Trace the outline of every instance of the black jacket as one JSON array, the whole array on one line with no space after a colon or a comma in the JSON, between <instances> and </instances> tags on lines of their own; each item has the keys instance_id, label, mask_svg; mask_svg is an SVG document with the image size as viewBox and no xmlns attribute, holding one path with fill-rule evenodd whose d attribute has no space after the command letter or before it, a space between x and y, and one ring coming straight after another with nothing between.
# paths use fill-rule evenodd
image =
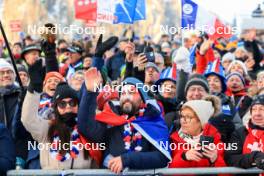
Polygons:
<instances>
[{"instance_id":1,"label":"black jacket","mask_svg":"<svg viewBox=\"0 0 264 176\"><path fill-rule=\"evenodd\" d=\"M2 123L8 128L11 133L12 129L11 131L12 124L12 120L14 116L17 104L18 104L18 98L20 93L20 89L18 86L14 85L10 86L0 88L0 123Z\"/></svg>"}]
</instances>

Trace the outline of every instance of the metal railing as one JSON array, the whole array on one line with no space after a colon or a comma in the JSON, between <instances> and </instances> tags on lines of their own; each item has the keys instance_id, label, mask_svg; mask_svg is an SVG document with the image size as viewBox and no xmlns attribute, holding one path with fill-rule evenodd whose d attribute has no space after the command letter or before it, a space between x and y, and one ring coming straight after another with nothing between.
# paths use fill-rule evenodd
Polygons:
<instances>
[{"instance_id":1,"label":"metal railing","mask_svg":"<svg viewBox=\"0 0 264 176\"><path fill-rule=\"evenodd\" d=\"M244 169L233 167L221 167L215 168L210 167L208 168L164 168L160 169L142 170L125 170L119 175L136 176L144 176L165 175L175 175L179 174L184 175L189 175L193 174L198 175L222 174L240 174L238 175L247 174L255 174L264 173L264 171L256 168ZM17 175L24 176L34 176L49 176L53 175L60 176L65 176L76 175L82 176L86 175L91 176L115 176L118 174L115 174L109 170L105 169L78 169L74 170L12 170L8 171L7 175L10 176L19 176Z\"/></svg>"}]
</instances>

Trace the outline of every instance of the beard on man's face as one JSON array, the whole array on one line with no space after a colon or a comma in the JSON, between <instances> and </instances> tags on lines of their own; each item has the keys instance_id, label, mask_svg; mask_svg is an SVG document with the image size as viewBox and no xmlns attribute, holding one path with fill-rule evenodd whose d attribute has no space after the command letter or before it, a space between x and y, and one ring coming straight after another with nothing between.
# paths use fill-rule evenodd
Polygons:
<instances>
[{"instance_id":1,"label":"beard on man's face","mask_svg":"<svg viewBox=\"0 0 264 176\"><path fill-rule=\"evenodd\" d=\"M121 110L123 114L128 114L126 115L132 116L136 114L138 110L138 108L134 103L129 100L125 100L127 101L121 102Z\"/></svg>"}]
</instances>

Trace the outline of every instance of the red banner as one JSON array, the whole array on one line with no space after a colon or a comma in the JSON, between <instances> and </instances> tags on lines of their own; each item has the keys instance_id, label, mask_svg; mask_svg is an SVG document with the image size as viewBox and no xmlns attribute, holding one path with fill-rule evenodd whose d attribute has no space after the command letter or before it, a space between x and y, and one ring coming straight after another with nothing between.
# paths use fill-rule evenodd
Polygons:
<instances>
[{"instance_id":1,"label":"red banner","mask_svg":"<svg viewBox=\"0 0 264 176\"><path fill-rule=\"evenodd\" d=\"M75 12L75 17L76 19L80 19L88 21L96 21L97 15L97 1L95 0L74 0Z\"/></svg>"}]
</instances>

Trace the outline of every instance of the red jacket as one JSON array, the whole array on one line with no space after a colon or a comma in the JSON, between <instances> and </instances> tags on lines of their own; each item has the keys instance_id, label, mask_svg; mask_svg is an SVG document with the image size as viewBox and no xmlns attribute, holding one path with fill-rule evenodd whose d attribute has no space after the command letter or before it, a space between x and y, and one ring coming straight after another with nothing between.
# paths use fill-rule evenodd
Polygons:
<instances>
[{"instance_id":1,"label":"red jacket","mask_svg":"<svg viewBox=\"0 0 264 176\"><path fill-rule=\"evenodd\" d=\"M187 161L182 158L182 156L183 152L187 152L187 150L184 150L183 147L178 147L174 150L172 150L172 161L169 165L170 168L179 168L198 167L226 167L226 165L224 159L224 150L218 150L218 157L213 165L210 164L209 160L205 158L200 160L199 162L193 161ZM215 137L214 138L214 144L216 145L220 143L223 144L223 145L220 146L223 146L224 149L224 144L221 142L221 136L220 134L215 127L209 124L206 124L204 128L203 133L202 135L211 136ZM172 133L171 137L172 143L176 144L176 146L180 146L180 144L187 143L180 137L179 136L177 131L173 133Z\"/></svg>"},{"instance_id":2,"label":"red jacket","mask_svg":"<svg viewBox=\"0 0 264 176\"><path fill-rule=\"evenodd\" d=\"M206 72L207 64L208 66L209 62L213 62L214 60L214 56L213 49L211 48L209 48L205 54L206 55L202 55L198 52L200 51L196 51L196 73L200 74L204 74L205 70Z\"/></svg>"}]
</instances>

